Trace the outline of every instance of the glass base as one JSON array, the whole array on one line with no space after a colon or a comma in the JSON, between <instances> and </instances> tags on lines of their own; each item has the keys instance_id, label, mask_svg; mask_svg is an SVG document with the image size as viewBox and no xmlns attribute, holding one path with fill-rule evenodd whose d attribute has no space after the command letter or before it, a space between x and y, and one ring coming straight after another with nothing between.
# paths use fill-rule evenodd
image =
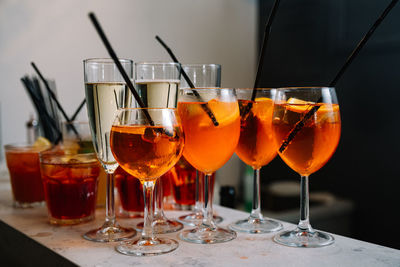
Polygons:
<instances>
[{"instance_id":1,"label":"glass base","mask_svg":"<svg viewBox=\"0 0 400 267\"><path fill-rule=\"evenodd\" d=\"M199 213L192 213L185 215L181 216L176 220L186 225L191 226L196 226L201 224L203 220L203 215L200 211ZM215 215L213 217L213 221L216 223L221 223L223 220L223 218L219 216Z\"/></svg>"},{"instance_id":2,"label":"glass base","mask_svg":"<svg viewBox=\"0 0 400 267\"><path fill-rule=\"evenodd\" d=\"M27 209L32 208L45 206L45 201L29 202L23 202L14 200L13 203L13 207L16 208Z\"/></svg>"},{"instance_id":3,"label":"glass base","mask_svg":"<svg viewBox=\"0 0 400 267\"><path fill-rule=\"evenodd\" d=\"M117 217L122 218L143 218L144 214L144 212L142 211L133 211L121 210L116 213Z\"/></svg>"},{"instance_id":4,"label":"glass base","mask_svg":"<svg viewBox=\"0 0 400 267\"><path fill-rule=\"evenodd\" d=\"M269 219L264 218L262 219L253 218L249 217L248 219L240 220L235 222L230 225L229 226L230 229L235 231L248 233L255 234L269 233L278 231L282 229L283 228L282 224L276 221Z\"/></svg>"},{"instance_id":5,"label":"glass base","mask_svg":"<svg viewBox=\"0 0 400 267\"><path fill-rule=\"evenodd\" d=\"M149 240L139 239L134 240L130 241L126 241L122 242L117 246L115 248L118 252L126 255L139 256L151 256L163 254L171 252L177 249L180 243L172 239L164 238L154 238Z\"/></svg>"},{"instance_id":6,"label":"glass base","mask_svg":"<svg viewBox=\"0 0 400 267\"><path fill-rule=\"evenodd\" d=\"M303 230L296 228L295 230L289 231L285 231L278 234L274 237L274 241L278 243L286 246L295 247L299 247L312 248L325 246L330 245L334 243L334 237L331 235L323 232L317 231L310 232L310 231Z\"/></svg>"},{"instance_id":7,"label":"glass base","mask_svg":"<svg viewBox=\"0 0 400 267\"><path fill-rule=\"evenodd\" d=\"M116 224L112 225L106 222L101 228L92 230L84 234L83 237L87 240L97 242L109 242L122 241L133 237L136 235L136 231L132 228L128 228L122 227Z\"/></svg>"},{"instance_id":8,"label":"glass base","mask_svg":"<svg viewBox=\"0 0 400 267\"><path fill-rule=\"evenodd\" d=\"M94 219L94 215L90 215L82 218L68 219L60 219L49 216L49 220L50 224L59 225L73 225L81 223L90 221Z\"/></svg>"},{"instance_id":9,"label":"glass base","mask_svg":"<svg viewBox=\"0 0 400 267\"><path fill-rule=\"evenodd\" d=\"M217 227L215 228L209 228L201 226L194 229L184 231L179 235L182 240L193 243L204 244L210 244L227 242L232 240L236 238L237 236L236 232L230 230Z\"/></svg>"},{"instance_id":10,"label":"glass base","mask_svg":"<svg viewBox=\"0 0 400 267\"><path fill-rule=\"evenodd\" d=\"M160 220L159 218L159 220L155 220L153 223L153 233L156 234L162 234L171 233L179 231L183 228L183 224L177 221L165 219ZM143 227L143 222L136 224L136 230L141 231L142 231Z\"/></svg>"}]
</instances>

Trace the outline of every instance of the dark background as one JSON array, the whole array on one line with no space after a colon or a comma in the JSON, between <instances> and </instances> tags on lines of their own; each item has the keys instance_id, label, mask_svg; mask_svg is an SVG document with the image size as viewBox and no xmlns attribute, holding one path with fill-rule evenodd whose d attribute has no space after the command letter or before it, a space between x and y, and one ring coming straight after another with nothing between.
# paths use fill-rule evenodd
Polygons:
<instances>
[{"instance_id":1,"label":"dark background","mask_svg":"<svg viewBox=\"0 0 400 267\"><path fill-rule=\"evenodd\" d=\"M337 196L352 200L355 205L351 226L351 237L362 240L400 249L399 219L400 189L399 161L400 141L400 6L398 3L379 27L336 86L342 117L342 136L337 151L325 167L310 177L310 190L329 191ZM266 87L325 85L329 84L356 45L386 7L390 1L340 0L283 0L280 4L272 29L264 62L264 66L260 85ZM280 159L276 159L263 169L261 174L269 179L261 179L267 183L277 180L288 180L298 181L298 175L289 169ZM273 4L272 0L259 0L259 44L261 45L265 24Z\"/></svg>"}]
</instances>

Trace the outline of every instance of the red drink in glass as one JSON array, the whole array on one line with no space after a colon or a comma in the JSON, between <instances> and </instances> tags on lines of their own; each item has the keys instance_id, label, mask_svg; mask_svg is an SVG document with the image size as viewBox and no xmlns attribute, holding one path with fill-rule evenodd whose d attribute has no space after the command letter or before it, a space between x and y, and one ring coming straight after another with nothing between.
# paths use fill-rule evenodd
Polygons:
<instances>
[{"instance_id":1,"label":"red drink in glass","mask_svg":"<svg viewBox=\"0 0 400 267\"><path fill-rule=\"evenodd\" d=\"M43 148L25 144L17 144L13 145L5 145L5 154L10 176L14 202L14 207L26 208L41 204L44 202L44 195L43 186L40 173L39 153Z\"/></svg>"},{"instance_id":2,"label":"red drink in glass","mask_svg":"<svg viewBox=\"0 0 400 267\"><path fill-rule=\"evenodd\" d=\"M122 210L119 211L121 217L139 217L143 215L144 208L143 191L143 187L140 182L140 180L131 175L126 172L120 167L118 167L115 172L115 185L118 191L118 194Z\"/></svg>"},{"instance_id":3,"label":"red drink in glass","mask_svg":"<svg viewBox=\"0 0 400 267\"><path fill-rule=\"evenodd\" d=\"M91 153L83 154L67 154L59 151L57 152L43 152L40 156L42 177L44 188L50 223L55 224L76 224L94 219L96 203L97 185L101 167L97 159L95 154Z\"/></svg>"}]
</instances>

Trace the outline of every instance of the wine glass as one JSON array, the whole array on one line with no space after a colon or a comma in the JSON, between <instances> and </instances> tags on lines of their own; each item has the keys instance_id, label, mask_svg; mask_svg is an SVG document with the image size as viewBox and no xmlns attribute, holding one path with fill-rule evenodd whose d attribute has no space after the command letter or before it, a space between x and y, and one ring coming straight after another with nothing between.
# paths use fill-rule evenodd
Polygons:
<instances>
[{"instance_id":1,"label":"wine glass","mask_svg":"<svg viewBox=\"0 0 400 267\"><path fill-rule=\"evenodd\" d=\"M107 59L90 59L84 60L84 74L86 101L87 110L94 148L98 158L107 174L106 193L106 216L104 224L98 229L91 230L82 236L89 241L107 242L123 240L132 237L137 233L133 228L126 228L119 225L116 220L114 202L114 172L118 165L111 152L109 141L110 135L110 131L117 109L130 106L132 101L132 95L113 60ZM120 59L120 63L131 78L133 74L133 61L125 59Z\"/></svg>"},{"instance_id":2,"label":"wine glass","mask_svg":"<svg viewBox=\"0 0 400 267\"><path fill-rule=\"evenodd\" d=\"M197 225L195 229L188 230L181 232L180 237L184 241L207 244L210 243L218 243L230 241L236 237L236 232L218 227L213 219L213 215L211 187L211 177L214 172L225 164L230 158L234 152L239 139L240 123L239 108L234 89L220 88L198 88L196 89L180 89L178 100L178 112L181 119L183 128L185 132L185 148L183 154L187 161L199 171L205 173L204 182L205 188L203 209L203 219L201 224Z\"/></svg>"},{"instance_id":3,"label":"wine glass","mask_svg":"<svg viewBox=\"0 0 400 267\"><path fill-rule=\"evenodd\" d=\"M339 142L341 130L341 122L338 102L334 88L330 87L295 87L291 88L282 88L277 90L273 114L272 127L275 140L278 146L278 154L287 165L301 176L300 189L300 220L296 229L279 233L273 238L277 243L293 247L319 247L329 245L334 242L334 237L329 234L319 231L313 229L309 221L309 192L308 179L309 175L317 171L326 164L336 150Z\"/></svg>"},{"instance_id":4,"label":"wine glass","mask_svg":"<svg viewBox=\"0 0 400 267\"><path fill-rule=\"evenodd\" d=\"M144 211L144 226L140 238L122 242L115 248L119 252L127 255L144 256L155 255L167 253L175 250L178 246L178 242L172 239L155 237L153 230L153 210L154 204L153 197L156 180L174 166L182 154L184 142L184 137L181 125L175 109L158 109L146 108L144 109L120 109L118 112L111 130L110 141L112 153L117 161L124 170L133 176L139 179L143 186L145 208Z\"/></svg>"},{"instance_id":5,"label":"wine glass","mask_svg":"<svg viewBox=\"0 0 400 267\"><path fill-rule=\"evenodd\" d=\"M140 62L135 64L135 82L138 92L146 107L153 108L176 108L177 102L178 88L180 81L181 66L180 63L170 62ZM158 179L155 186L155 198L154 221L153 230L158 234L177 232L183 228L183 224L175 220L169 219L165 216L163 201L163 192L162 179ZM144 222L136 224L136 229L140 231L143 229Z\"/></svg>"},{"instance_id":6,"label":"wine glass","mask_svg":"<svg viewBox=\"0 0 400 267\"><path fill-rule=\"evenodd\" d=\"M180 88L190 88L191 86L204 88L207 87L221 87L221 65L217 64L183 64L182 67L183 70L186 74L192 84L190 86L182 74ZM195 200L194 211L188 214L180 216L177 220L186 225L194 226L200 224L203 219L202 207L204 202L204 188L200 188L201 184L204 187L204 175L198 173L196 169L195 188ZM220 223L223 219L219 216L213 214L215 223ZM183 156L180 161L182 161L182 165L188 165L186 160ZM210 186L213 188L213 182ZM188 170L191 166L188 166ZM211 193L214 191L212 189Z\"/></svg>"},{"instance_id":7,"label":"wine glass","mask_svg":"<svg viewBox=\"0 0 400 267\"><path fill-rule=\"evenodd\" d=\"M235 152L243 162L252 167L254 171L253 188L253 197L252 210L250 216L246 219L237 221L229 226L232 230L256 234L261 233L267 233L282 230L282 224L274 220L264 218L261 213L260 188L260 169L274 159L277 154L277 146L274 140L271 127L273 110L273 101L276 91L275 89L255 89L256 97L252 102L253 89L236 89L237 96L239 104L241 119L240 138Z\"/></svg>"}]
</instances>

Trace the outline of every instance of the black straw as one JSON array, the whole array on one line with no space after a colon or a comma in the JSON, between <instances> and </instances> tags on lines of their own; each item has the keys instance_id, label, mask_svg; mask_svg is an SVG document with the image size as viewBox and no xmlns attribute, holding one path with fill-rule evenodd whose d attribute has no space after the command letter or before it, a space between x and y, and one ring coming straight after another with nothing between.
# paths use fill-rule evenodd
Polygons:
<instances>
[{"instance_id":1,"label":"black straw","mask_svg":"<svg viewBox=\"0 0 400 267\"><path fill-rule=\"evenodd\" d=\"M130 90L141 108L145 108L146 107L144 103L138 94L131 81L129 77L125 71L118 58L112 47L94 14L93 12L89 12L89 17L107 50L109 54L113 60ZM146 109L143 110L143 111L150 124L150 125L154 126L154 121L151 119L150 115Z\"/></svg>"},{"instance_id":2,"label":"black straw","mask_svg":"<svg viewBox=\"0 0 400 267\"><path fill-rule=\"evenodd\" d=\"M67 122L70 122L70 120L64 109L62 107L54 93L49 86L48 82L47 81L43 76L37 67L34 62L31 62L32 67L33 67L40 78L44 84L46 89L51 97L55 102L58 108L61 112Z\"/></svg>"},{"instance_id":3,"label":"black straw","mask_svg":"<svg viewBox=\"0 0 400 267\"><path fill-rule=\"evenodd\" d=\"M39 88L35 88L35 83L31 81L28 77L22 77L21 80L31 99L38 113L39 119L42 125L45 137L47 138L55 144L58 144L62 137L60 130L58 128L56 123L53 118L49 114L44 101L43 97L41 97L41 93L37 93Z\"/></svg>"},{"instance_id":4,"label":"black straw","mask_svg":"<svg viewBox=\"0 0 400 267\"><path fill-rule=\"evenodd\" d=\"M71 118L71 121L74 121L81 110L86 102L86 97L80 104L75 112Z\"/></svg>"},{"instance_id":5,"label":"black straw","mask_svg":"<svg viewBox=\"0 0 400 267\"><path fill-rule=\"evenodd\" d=\"M340 78L348 67L353 61L354 59L359 53L366 43L370 38L374 32L384 19L394 6L397 4L398 0L392 0L391 2L380 16L371 27L364 37L361 40L353 51L347 59L345 63L341 68L335 77L330 84L330 87L334 87Z\"/></svg>"},{"instance_id":6,"label":"black straw","mask_svg":"<svg viewBox=\"0 0 400 267\"><path fill-rule=\"evenodd\" d=\"M265 54L271 31L272 25L273 22L277 12L279 6L280 0L275 0L273 7L268 17L264 32L263 41L260 54L256 76L252 92L251 101L255 101L257 89L259 87L259 83L262 73L263 66ZM253 103L251 102L250 101L243 111L241 115L243 117L251 110Z\"/></svg>"},{"instance_id":7,"label":"black straw","mask_svg":"<svg viewBox=\"0 0 400 267\"><path fill-rule=\"evenodd\" d=\"M334 87L340 78L348 67L359 53L366 43L370 38L374 32L394 6L397 4L398 0L392 0L391 2L367 32L347 59L346 61L330 84L330 87ZM304 126L307 120L313 116L317 112L320 107L319 105L312 107L305 115L295 126L290 132L287 138L283 142L279 149L279 152L283 152L296 135ZM320 97L316 102L321 102L323 97Z\"/></svg>"},{"instance_id":8,"label":"black straw","mask_svg":"<svg viewBox=\"0 0 400 267\"><path fill-rule=\"evenodd\" d=\"M155 37L160 44L165 48L167 52L175 63L180 63L172 51L161 38L157 35ZM204 104L201 104L202 109L205 111L212 121L214 125L214 126L218 126L219 124L213 113L210 108L209 108L207 103L202 103ZM182 67L181 69L181 73L191 89L195 89L194 85ZM203 102L200 95L197 91L192 91L194 95L198 98L200 102Z\"/></svg>"},{"instance_id":9,"label":"black straw","mask_svg":"<svg viewBox=\"0 0 400 267\"><path fill-rule=\"evenodd\" d=\"M40 78L44 84L46 89L50 96L54 101L61 112L65 120L69 123L72 121L68 116L63 108L59 102L53 91L51 89L47 81L41 73L37 67L34 62L31 62L32 67L33 67ZM73 131L78 138L80 138L78 131L76 129L72 123L71 126L71 127Z\"/></svg>"}]
</instances>

